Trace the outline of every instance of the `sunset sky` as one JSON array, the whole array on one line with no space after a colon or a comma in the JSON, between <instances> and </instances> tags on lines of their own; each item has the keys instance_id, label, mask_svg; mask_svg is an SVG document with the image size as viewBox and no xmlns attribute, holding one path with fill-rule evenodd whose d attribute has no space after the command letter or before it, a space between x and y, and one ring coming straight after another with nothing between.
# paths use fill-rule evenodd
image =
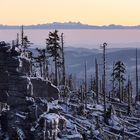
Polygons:
<instances>
[{"instance_id":1,"label":"sunset sky","mask_svg":"<svg viewBox=\"0 0 140 140\"><path fill-rule=\"evenodd\" d=\"M16 25L20 25L22 24L26 25L31 24L40 24L44 23L61 22L65 22L72 21L84 23L86 24L97 25L119 24L124 25L139 25L140 23L140 0L0 0L1 7L0 8L0 24Z\"/></svg>"}]
</instances>

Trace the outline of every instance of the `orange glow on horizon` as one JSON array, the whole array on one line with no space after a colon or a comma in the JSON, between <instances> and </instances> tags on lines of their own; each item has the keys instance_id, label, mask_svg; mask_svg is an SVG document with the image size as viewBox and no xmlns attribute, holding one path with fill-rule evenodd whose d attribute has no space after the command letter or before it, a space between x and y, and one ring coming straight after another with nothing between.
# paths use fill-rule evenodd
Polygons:
<instances>
[{"instance_id":1,"label":"orange glow on horizon","mask_svg":"<svg viewBox=\"0 0 140 140\"><path fill-rule=\"evenodd\" d=\"M13 25L18 25L25 24L23 25L39 24L57 22L67 22L71 21L85 23L83 24L98 25L120 24L123 25L139 25L140 23L140 0L86 0L3 0L5 1L0 0L1 5L0 12L0 24Z\"/></svg>"}]
</instances>

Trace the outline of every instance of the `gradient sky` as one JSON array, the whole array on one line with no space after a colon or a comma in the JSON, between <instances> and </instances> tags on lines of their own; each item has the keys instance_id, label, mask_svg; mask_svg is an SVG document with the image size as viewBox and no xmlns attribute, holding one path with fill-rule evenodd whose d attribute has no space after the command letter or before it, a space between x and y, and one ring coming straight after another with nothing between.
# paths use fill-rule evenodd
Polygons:
<instances>
[{"instance_id":1,"label":"gradient sky","mask_svg":"<svg viewBox=\"0 0 140 140\"><path fill-rule=\"evenodd\" d=\"M0 0L0 24L17 25L25 24L23 25L32 24L39 24L43 23L62 22L73 21L77 22L79 21L86 24L99 25L117 24L128 25L136 25L140 24L140 0Z\"/></svg>"}]
</instances>

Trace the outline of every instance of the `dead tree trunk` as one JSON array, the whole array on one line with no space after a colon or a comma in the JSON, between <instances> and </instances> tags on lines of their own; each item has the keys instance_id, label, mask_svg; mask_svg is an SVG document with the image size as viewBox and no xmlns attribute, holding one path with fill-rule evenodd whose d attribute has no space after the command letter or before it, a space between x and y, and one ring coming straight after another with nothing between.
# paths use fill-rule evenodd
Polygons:
<instances>
[{"instance_id":1,"label":"dead tree trunk","mask_svg":"<svg viewBox=\"0 0 140 140\"><path fill-rule=\"evenodd\" d=\"M101 95L102 91L102 80L99 80L99 85L100 89L101 90L99 91Z\"/></svg>"},{"instance_id":2,"label":"dead tree trunk","mask_svg":"<svg viewBox=\"0 0 140 140\"><path fill-rule=\"evenodd\" d=\"M62 83L65 87L66 81L66 77L65 66L65 62L64 49L64 45L63 36L63 32L61 35L61 41L62 45L61 43L62 47L62 60L63 74L63 78Z\"/></svg>"},{"instance_id":3,"label":"dead tree trunk","mask_svg":"<svg viewBox=\"0 0 140 140\"><path fill-rule=\"evenodd\" d=\"M121 100L124 101L124 83L122 81L121 90Z\"/></svg>"},{"instance_id":4,"label":"dead tree trunk","mask_svg":"<svg viewBox=\"0 0 140 140\"><path fill-rule=\"evenodd\" d=\"M136 50L136 97L135 101L139 101L138 86L138 72L137 59L137 48Z\"/></svg>"},{"instance_id":5,"label":"dead tree trunk","mask_svg":"<svg viewBox=\"0 0 140 140\"><path fill-rule=\"evenodd\" d=\"M21 31L21 44L23 48L24 42L24 28L22 24Z\"/></svg>"},{"instance_id":6,"label":"dead tree trunk","mask_svg":"<svg viewBox=\"0 0 140 140\"><path fill-rule=\"evenodd\" d=\"M19 34L17 33L16 46L17 47L19 47Z\"/></svg>"},{"instance_id":7,"label":"dead tree trunk","mask_svg":"<svg viewBox=\"0 0 140 140\"><path fill-rule=\"evenodd\" d=\"M97 59L95 59L95 69L96 73L95 71L96 77L96 95L97 105L99 103L98 90L98 66Z\"/></svg>"},{"instance_id":8,"label":"dead tree trunk","mask_svg":"<svg viewBox=\"0 0 140 140\"><path fill-rule=\"evenodd\" d=\"M87 62L85 62L85 107L87 107Z\"/></svg>"},{"instance_id":9,"label":"dead tree trunk","mask_svg":"<svg viewBox=\"0 0 140 140\"><path fill-rule=\"evenodd\" d=\"M106 112L106 58L105 60L106 56L105 52L107 44L108 43L103 43L103 47L102 45L103 49L103 88L104 102L104 116Z\"/></svg>"},{"instance_id":10,"label":"dead tree trunk","mask_svg":"<svg viewBox=\"0 0 140 140\"><path fill-rule=\"evenodd\" d=\"M91 74L90 85L90 90L93 91L93 78Z\"/></svg>"},{"instance_id":11,"label":"dead tree trunk","mask_svg":"<svg viewBox=\"0 0 140 140\"><path fill-rule=\"evenodd\" d=\"M83 89L83 85L80 86L81 99L81 103L83 103L84 96Z\"/></svg>"},{"instance_id":12,"label":"dead tree trunk","mask_svg":"<svg viewBox=\"0 0 140 140\"><path fill-rule=\"evenodd\" d=\"M58 72L57 59L55 55L55 83L54 83L56 87L58 84Z\"/></svg>"},{"instance_id":13,"label":"dead tree trunk","mask_svg":"<svg viewBox=\"0 0 140 140\"><path fill-rule=\"evenodd\" d=\"M114 94L115 84L115 78L114 73L115 63L113 63L113 67L112 80L112 98L114 98L115 94L114 96L115 92Z\"/></svg>"},{"instance_id":14,"label":"dead tree trunk","mask_svg":"<svg viewBox=\"0 0 140 140\"><path fill-rule=\"evenodd\" d=\"M128 80L128 115L129 115L131 110L130 109L131 105L131 101L130 88L130 80Z\"/></svg>"}]
</instances>

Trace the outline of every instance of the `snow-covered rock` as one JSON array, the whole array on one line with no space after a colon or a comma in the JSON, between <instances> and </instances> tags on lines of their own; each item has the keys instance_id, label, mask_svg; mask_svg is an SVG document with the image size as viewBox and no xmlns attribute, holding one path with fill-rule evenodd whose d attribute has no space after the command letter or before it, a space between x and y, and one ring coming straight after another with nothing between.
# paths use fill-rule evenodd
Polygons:
<instances>
[{"instance_id":1,"label":"snow-covered rock","mask_svg":"<svg viewBox=\"0 0 140 140\"><path fill-rule=\"evenodd\" d=\"M36 78L34 77L35 78L31 78L31 82L33 86L33 96L36 97L45 97L49 100L47 101L54 100L58 100L59 98L59 90L49 81L47 81L37 77Z\"/></svg>"}]
</instances>

